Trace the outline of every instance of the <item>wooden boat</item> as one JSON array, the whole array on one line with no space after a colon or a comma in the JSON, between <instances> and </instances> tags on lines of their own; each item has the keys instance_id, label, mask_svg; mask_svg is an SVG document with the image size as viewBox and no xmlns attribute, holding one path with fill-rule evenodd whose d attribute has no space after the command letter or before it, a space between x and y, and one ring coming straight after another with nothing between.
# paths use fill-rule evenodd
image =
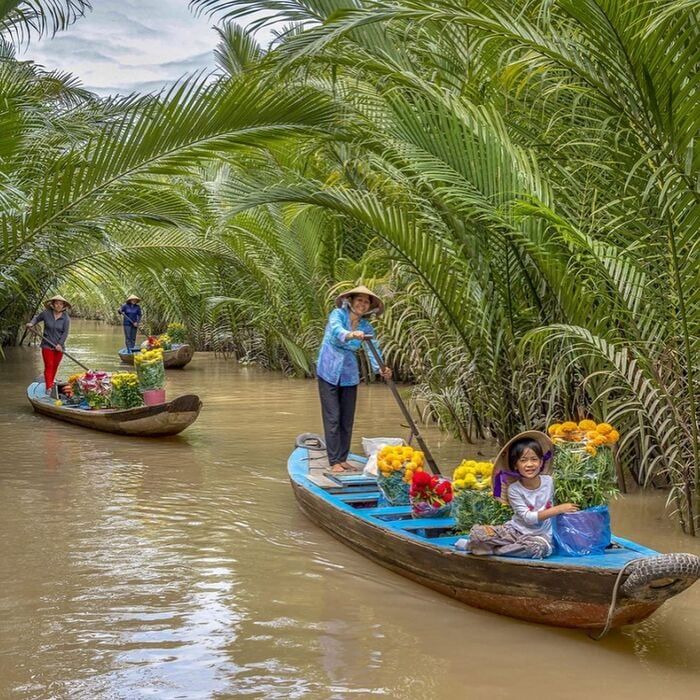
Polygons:
<instances>
[{"instance_id":1,"label":"wooden boat","mask_svg":"<svg viewBox=\"0 0 700 700\"><path fill-rule=\"evenodd\" d=\"M614 537L612 546L603 554L572 558L555 555L543 560L475 556L454 548L459 537L453 532L454 519L412 519L409 506L381 507L375 478L351 474L329 474L326 452L306 445L300 437L288 461L288 473L295 496L303 512L315 523L341 541L384 567L474 607L528 621L557 626L603 631L644 620L670 598L694 583L700 575L700 558L691 554L661 554L633 542ZM353 461L362 462L362 458L353 456Z\"/></svg>"},{"instance_id":2,"label":"wooden boat","mask_svg":"<svg viewBox=\"0 0 700 700\"><path fill-rule=\"evenodd\" d=\"M29 385L27 392L28 399L37 413L85 427L112 433L135 436L166 436L178 434L193 423L198 417L202 404L197 395L184 395L166 403L129 409L115 409L91 410L75 407L55 405L54 400L45 394L45 386L43 382L36 382Z\"/></svg>"},{"instance_id":3,"label":"wooden boat","mask_svg":"<svg viewBox=\"0 0 700 700\"><path fill-rule=\"evenodd\" d=\"M165 368L183 368L192 360L194 352L193 348L188 344L183 344L179 345L173 345L172 349L164 351L163 355L164 365ZM118 353L122 362L132 365L134 364L134 353L129 352L124 346Z\"/></svg>"}]
</instances>

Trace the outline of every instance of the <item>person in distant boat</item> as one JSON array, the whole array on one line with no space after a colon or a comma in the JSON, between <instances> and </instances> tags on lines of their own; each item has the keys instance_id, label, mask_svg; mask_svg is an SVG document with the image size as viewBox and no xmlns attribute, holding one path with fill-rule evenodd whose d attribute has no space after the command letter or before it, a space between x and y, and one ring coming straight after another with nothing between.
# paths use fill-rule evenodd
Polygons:
<instances>
[{"instance_id":1,"label":"person in distant boat","mask_svg":"<svg viewBox=\"0 0 700 700\"><path fill-rule=\"evenodd\" d=\"M140 298L135 295L130 295L122 306L118 309L118 313L123 316L123 326L125 338L126 348L129 353L134 351L138 329L142 316L142 311L140 305Z\"/></svg>"},{"instance_id":2,"label":"person in distant boat","mask_svg":"<svg viewBox=\"0 0 700 700\"><path fill-rule=\"evenodd\" d=\"M32 328L39 322L43 322L43 329L42 340L40 344L44 366L44 379L47 394L51 394L58 368L62 359L65 345L70 330L70 319L68 311L71 307L70 303L60 295L55 295L46 301L44 310L37 314L30 322L26 324L27 328Z\"/></svg>"},{"instance_id":3,"label":"person in distant boat","mask_svg":"<svg viewBox=\"0 0 700 700\"><path fill-rule=\"evenodd\" d=\"M460 542L473 554L507 556L541 559L551 555L553 551L552 518L558 515L577 512L580 508L571 502L554 506L554 484L552 476L545 473L554 448L552 441L547 435L538 431L527 431L516 436L506 444L495 460L492 481L494 497L509 504L513 512L513 518L502 526L476 525L471 529L468 541L459 541L456 546L461 549Z\"/></svg>"},{"instance_id":4,"label":"person in distant boat","mask_svg":"<svg viewBox=\"0 0 700 700\"><path fill-rule=\"evenodd\" d=\"M338 295L335 301L336 307L329 315L316 366L327 453L332 472L352 471L353 467L347 461L351 444L357 389L360 379L357 353L365 339L374 336L374 330L367 317L373 314L377 316L383 312L384 306L380 298L363 285ZM382 371L372 355L367 354L373 372L381 374L385 379L391 378L391 371L388 367Z\"/></svg>"}]
</instances>

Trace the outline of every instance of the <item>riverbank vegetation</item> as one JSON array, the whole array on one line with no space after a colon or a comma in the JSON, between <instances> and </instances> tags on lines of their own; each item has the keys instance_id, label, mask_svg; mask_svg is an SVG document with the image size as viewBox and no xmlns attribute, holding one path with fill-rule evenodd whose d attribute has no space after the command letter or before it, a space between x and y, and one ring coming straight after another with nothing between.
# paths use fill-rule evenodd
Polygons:
<instances>
[{"instance_id":1,"label":"riverbank vegetation","mask_svg":"<svg viewBox=\"0 0 700 700\"><path fill-rule=\"evenodd\" d=\"M689 0L426 1L368 2L360 0L192 0L193 11L206 12L221 23L215 75L183 80L165 94L103 100L86 93L71 76L52 74L16 58L13 44L31 23L10 10L1 18L0 91L0 292L3 342L17 342L20 327L49 289L62 288L87 309L113 309L126 290L146 294L153 323L184 320L201 348L220 349L299 375L310 375L330 300L337 286L362 280L386 296L388 312L381 326L383 345L400 376L413 382L413 394L424 415L469 441L492 435L500 440L526 427L543 427L549 419L597 417L621 426L620 459L640 483L669 487L669 505L686 531L695 534L700 493L700 367L700 212L697 90L700 59L698 4ZM60 26L86 2L19 2ZM255 28L274 21L276 39L269 51L231 22L240 18Z\"/></svg>"}]
</instances>

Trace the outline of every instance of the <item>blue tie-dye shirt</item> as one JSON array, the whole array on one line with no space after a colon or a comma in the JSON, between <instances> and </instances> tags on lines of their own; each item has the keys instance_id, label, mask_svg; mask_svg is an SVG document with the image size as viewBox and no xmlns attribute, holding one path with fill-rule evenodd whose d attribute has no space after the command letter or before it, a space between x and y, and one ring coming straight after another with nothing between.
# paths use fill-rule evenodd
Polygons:
<instances>
[{"instance_id":1,"label":"blue tie-dye shirt","mask_svg":"<svg viewBox=\"0 0 700 700\"><path fill-rule=\"evenodd\" d=\"M345 307L340 309L335 309L330 313L319 354L317 364L317 375L326 382L336 386L353 386L360 383L358 359L355 354L362 348L363 342L356 339L344 340L351 331L351 324L349 308ZM374 335L374 330L370 322L363 318L359 322L355 329L369 335ZM379 373L379 367L373 356L368 351L368 357L372 368L375 373ZM379 350L377 341L373 340L374 345Z\"/></svg>"}]
</instances>

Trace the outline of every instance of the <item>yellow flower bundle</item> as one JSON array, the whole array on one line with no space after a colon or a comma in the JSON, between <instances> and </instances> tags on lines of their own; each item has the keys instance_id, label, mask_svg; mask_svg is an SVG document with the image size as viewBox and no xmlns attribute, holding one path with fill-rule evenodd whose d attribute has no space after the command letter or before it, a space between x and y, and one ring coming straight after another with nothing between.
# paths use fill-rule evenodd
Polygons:
<instances>
[{"instance_id":1,"label":"yellow flower bundle","mask_svg":"<svg viewBox=\"0 0 700 700\"><path fill-rule=\"evenodd\" d=\"M405 483L410 484L415 471L423 471L425 458L423 452L416 450L409 446L384 446L378 454L377 463L380 474L385 477L389 477L393 474L399 472L403 472L403 479Z\"/></svg>"},{"instance_id":2,"label":"yellow flower bundle","mask_svg":"<svg viewBox=\"0 0 700 700\"><path fill-rule=\"evenodd\" d=\"M138 378L135 373L123 372L112 374L112 386L116 389L120 389L123 387L138 387Z\"/></svg>"},{"instance_id":3,"label":"yellow flower bundle","mask_svg":"<svg viewBox=\"0 0 700 700\"><path fill-rule=\"evenodd\" d=\"M490 462L479 462L472 460L464 460L454 469L452 483L455 492L466 489L471 489L481 491L490 489L491 485L491 477L493 470L493 464Z\"/></svg>"},{"instance_id":4,"label":"yellow flower bundle","mask_svg":"<svg viewBox=\"0 0 700 700\"><path fill-rule=\"evenodd\" d=\"M156 348L151 350L142 350L141 352L134 354L134 359L135 365L148 364L155 363L163 361L163 350L160 348Z\"/></svg>"},{"instance_id":5,"label":"yellow flower bundle","mask_svg":"<svg viewBox=\"0 0 700 700\"><path fill-rule=\"evenodd\" d=\"M611 425L605 422L597 424L594 420L585 419L577 423L572 421L552 424L548 428L548 432L554 443L581 443L587 453L595 457L598 447L614 445L619 439L621 434Z\"/></svg>"}]
</instances>

